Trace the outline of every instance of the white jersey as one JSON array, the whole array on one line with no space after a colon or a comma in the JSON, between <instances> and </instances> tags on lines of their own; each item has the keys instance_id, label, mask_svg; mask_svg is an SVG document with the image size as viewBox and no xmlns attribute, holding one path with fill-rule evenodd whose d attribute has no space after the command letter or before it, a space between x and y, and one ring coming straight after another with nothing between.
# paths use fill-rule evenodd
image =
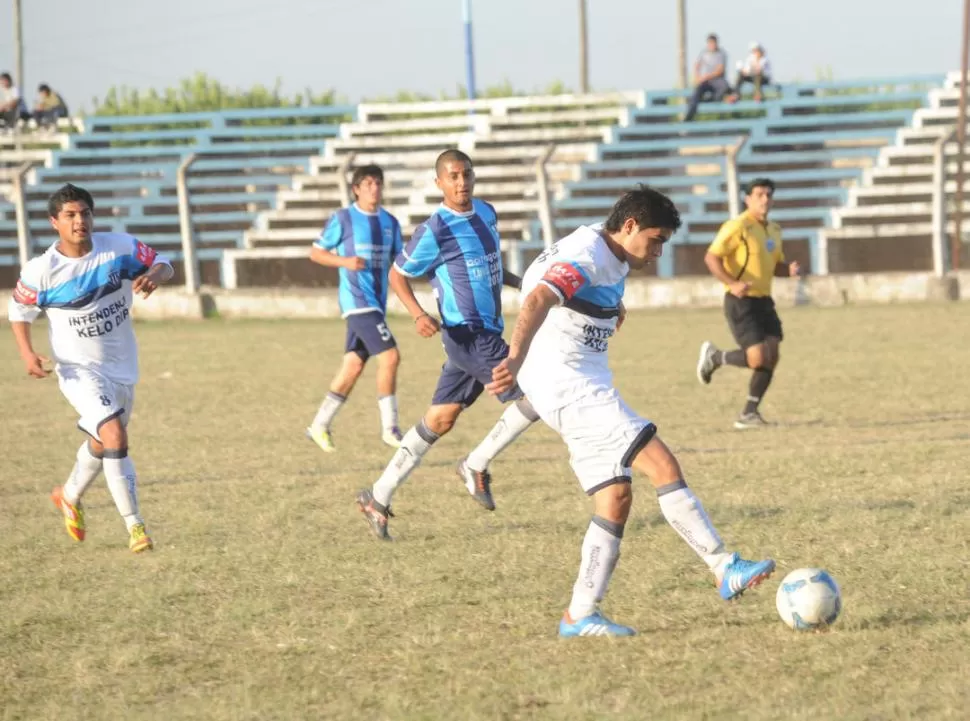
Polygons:
<instances>
[{"instance_id":1,"label":"white jersey","mask_svg":"<svg viewBox=\"0 0 970 721\"><path fill-rule=\"evenodd\" d=\"M93 233L92 250L83 257L73 258L62 255L53 244L43 255L33 259L24 267L9 304L8 317L11 322L32 322L42 311L46 311L49 321L50 344L58 375L63 379L74 368L85 368L115 383L133 385L138 379L137 349L130 315L133 300L132 281L160 262L169 266L169 261L157 255L155 251L132 236L120 233Z\"/></svg>"},{"instance_id":2,"label":"white jersey","mask_svg":"<svg viewBox=\"0 0 970 721\"><path fill-rule=\"evenodd\" d=\"M581 227L536 258L524 274L521 292L524 299L539 283L547 286L560 298L560 306L552 309L533 340L518 378L520 386L540 414L558 409L599 389L612 388L612 376L607 357L608 342L615 332L629 265L615 257L600 234L601 225Z\"/></svg>"}]
</instances>

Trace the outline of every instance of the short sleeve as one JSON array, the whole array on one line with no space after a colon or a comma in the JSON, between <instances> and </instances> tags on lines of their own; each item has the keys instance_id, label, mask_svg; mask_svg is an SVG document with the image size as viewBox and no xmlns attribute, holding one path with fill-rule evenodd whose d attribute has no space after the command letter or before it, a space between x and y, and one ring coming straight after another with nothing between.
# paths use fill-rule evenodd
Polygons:
<instances>
[{"instance_id":1,"label":"short sleeve","mask_svg":"<svg viewBox=\"0 0 970 721\"><path fill-rule=\"evenodd\" d=\"M738 231L740 226L736 222L730 221L723 224L719 230L717 235L708 248L707 252L722 258L731 254L737 249L738 243Z\"/></svg>"},{"instance_id":2,"label":"short sleeve","mask_svg":"<svg viewBox=\"0 0 970 721\"><path fill-rule=\"evenodd\" d=\"M170 265L170 262L165 258L159 255L157 251L145 243L134 237L130 237L130 246L127 250L129 256L126 263L129 270L129 277L133 279L145 273L155 265L160 264Z\"/></svg>"},{"instance_id":3,"label":"short sleeve","mask_svg":"<svg viewBox=\"0 0 970 721\"><path fill-rule=\"evenodd\" d=\"M572 299L579 290L586 286L591 284L590 276L587 270L583 268L581 263L575 261L559 260L548 267L539 282L553 290L559 297L561 302L564 303Z\"/></svg>"},{"instance_id":4,"label":"short sleeve","mask_svg":"<svg viewBox=\"0 0 970 721\"><path fill-rule=\"evenodd\" d=\"M407 277L418 277L428 275L440 264L440 248L433 232L427 224L420 224L411 239L398 255L395 261L395 267L403 275Z\"/></svg>"},{"instance_id":5,"label":"short sleeve","mask_svg":"<svg viewBox=\"0 0 970 721\"><path fill-rule=\"evenodd\" d=\"M334 214L328 222L315 243L317 246L329 251L334 250L341 244L343 233L342 225L338 215Z\"/></svg>"},{"instance_id":6,"label":"short sleeve","mask_svg":"<svg viewBox=\"0 0 970 721\"><path fill-rule=\"evenodd\" d=\"M39 280L34 271L34 266L29 263L21 273L8 304L8 321L13 322L32 322L41 314Z\"/></svg>"}]
</instances>

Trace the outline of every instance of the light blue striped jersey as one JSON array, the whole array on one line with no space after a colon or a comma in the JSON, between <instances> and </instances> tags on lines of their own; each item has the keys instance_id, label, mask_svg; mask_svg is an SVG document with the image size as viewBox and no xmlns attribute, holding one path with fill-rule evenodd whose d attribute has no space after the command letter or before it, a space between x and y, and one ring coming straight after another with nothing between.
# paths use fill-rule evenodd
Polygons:
<instances>
[{"instance_id":1,"label":"light blue striped jersey","mask_svg":"<svg viewBox=\"0 0 970 721\"><path fill-rule=\"evenodd\" d=\"M388 275L391 264L403 246L400 224L394 216L383 208L374 213L365 212L355 204L347 208L341 209L332 216L315 244L320 247L344 257L360 257L367 262L366 270L355 271L344 268L339 268L339 302L343 317L357 313L376 310L385 313L387 300Z\"/></svg>"},{"instance_id":2,"label":"light blue striped jersey","mask_svg":"<svg viewBox=\"0 0 970 721\"><path fill-rule=\"evenodd\" d=\"M473 330L485 330L501 333L504 327L502 316L501 294L503 279L503 267L495 208L485 201L473 198L471 212L460 213L442 205L423 223L416 228L413 236L395 262L395 266L401 274L410 277L428 276L434 290L444 327L466 326Z\"/></svg>"}]
</instances>

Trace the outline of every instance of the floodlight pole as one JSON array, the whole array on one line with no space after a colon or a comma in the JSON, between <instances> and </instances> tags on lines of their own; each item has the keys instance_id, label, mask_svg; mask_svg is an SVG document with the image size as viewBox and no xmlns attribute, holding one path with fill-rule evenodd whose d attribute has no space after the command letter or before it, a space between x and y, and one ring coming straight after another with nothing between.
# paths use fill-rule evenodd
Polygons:
<instances>
[{"instance_id":1,"label":"floodlight pole","mask_svg":"<svg viewBox=\"0 0 970 721\"><path fill-rule=\"evenodd\" d=\"M958 134L956 202L954 217L954 233L951 239L951 267L954 271L959 270L962 244L962 236L964 168L966 133L966 114L968 71L968 45L970 45L970 0L964 0L962 37L961 48L961 75L957 130Z\"/></svg>"},{"instance_id":2,"label":"floodlight pole","mask_svg":"<svg viewBox=\"0 0 970 721\"><path fill-rule=\"evenodd\" d=\"M15 83L20 90L23 98L24 88L24 54L21 0L13 0L13 15L14 37L15 63Z\"/></svg>"},{"instance_id":3,"label":"floodlight pole","mask_svg":"<svg viewBox=\"0 0 970 721\"><path fill-rule=\"evenodd\" d=\"M468 100L472 101L476 99L475 76L473 42L472 23L471 0L463 0L463 17L466 64L466 81ZM470 112L473 113L473 108L470 107Z\"/></svg>"},{"instance_id":4,"label":"floodlight pole","mask_svg":"<svg viewBox=\"0 0 970 721\"><path fill-rule=\"evenodd\" d=\"M687 51L686 53L687 40L686 0L677 0L677 19L678 41L678 86L682 89L687 89Z\"/></svg>"},{"instance_id":5,"label":"floodlight pole","mask_svg":"<svg viewBox=\"0 0 970 721\"><path fill-rule=\"evenodd\" d=\"M588 40L587 5L587 0L579 0L579 40L580 84L580 92L586 95L589 91Z\"/></svg>"}]
</instances>

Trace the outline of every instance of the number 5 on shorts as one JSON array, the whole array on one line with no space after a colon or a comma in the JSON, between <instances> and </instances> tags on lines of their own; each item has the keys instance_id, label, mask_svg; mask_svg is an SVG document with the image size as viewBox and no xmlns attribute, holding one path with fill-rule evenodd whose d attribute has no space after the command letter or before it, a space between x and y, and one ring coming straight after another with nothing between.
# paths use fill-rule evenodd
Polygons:
<instances>
[{"instance_id":1,"label":"number 5 on shorts","mask_svg":"<svg viewBox=\"0 0 970 721\"><path fill-rule=\"evenodd\" d=\"M382 340L386 342L390 341L392 337L391 331L387 328L386 323L381 322L376 325L378 331Z\"/></svg>"}]
</instances>

